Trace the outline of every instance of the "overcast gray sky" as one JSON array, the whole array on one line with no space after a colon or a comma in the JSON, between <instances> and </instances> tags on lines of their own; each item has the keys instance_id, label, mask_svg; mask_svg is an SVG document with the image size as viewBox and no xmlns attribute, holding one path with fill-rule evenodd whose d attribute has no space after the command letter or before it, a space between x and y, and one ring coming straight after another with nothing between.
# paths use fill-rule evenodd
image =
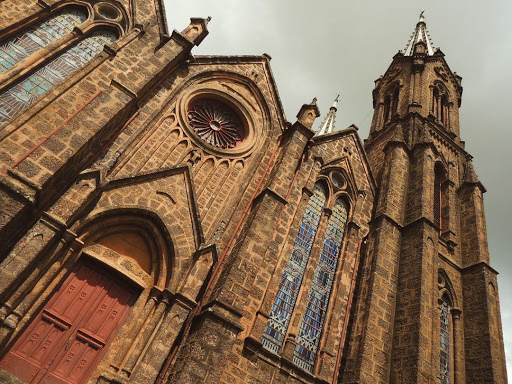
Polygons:
<instances>
[{"instance_id":1,"label":"overcast gray sky","mask_svg":"<svg viewBox=\"0 0 512 384\"><path fill-rule=\"evenodd\" d=\"M271 65L288 120L293 122L300 106L316 96L323 116L316 120L319 125L337 93L341 92L341 104L338 109L336 128L341 129L353 123L357 125L362 139L367 138L373 110L371 95L374 80L384 73L396 51L404 48L417 22L420 11L425 10L426 22L434 46L441 48L451 69L463 77L464 90L460 115L462 140L466 140L466 148L474 157L475 170L488 191L484 196L492 266L499 272L499 286L508 371L512 377L512 262L509 255L512 244L512 179L512 153L509 149L512 137L512 34L509 26L512 19L512 0L477 1L445 0L420 1L414 0L361 1L323 0L311 1L295 0L196 0L188 2L165 0L169 29L183 30L191 17L213 16L209 26L210 34L199 47L194 48L193 54L223 55L259 55L267 52L272 58Z\"/></svg>"}]
</instances>

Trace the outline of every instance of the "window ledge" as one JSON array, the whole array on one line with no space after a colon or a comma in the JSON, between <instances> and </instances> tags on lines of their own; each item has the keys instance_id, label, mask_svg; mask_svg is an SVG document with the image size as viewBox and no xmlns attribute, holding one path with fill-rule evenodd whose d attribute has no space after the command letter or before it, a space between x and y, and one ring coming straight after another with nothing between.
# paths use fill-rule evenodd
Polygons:
<instances>
[{"instance_id":1,"label":"window ledge","mask_svg":"<svg viewBox=\"0 0 512 384\"><path fill-rule=\"evenodd\" d=\"M295 365L292 361L278 354L276 354L264 348L261 342L250 335L245 340L243 349L251 355L263 361L272 366L278 368L289 376L303 382L305 381L309 383L324 384L328 384L328 382Z\"/></svg>"}]
</instances>

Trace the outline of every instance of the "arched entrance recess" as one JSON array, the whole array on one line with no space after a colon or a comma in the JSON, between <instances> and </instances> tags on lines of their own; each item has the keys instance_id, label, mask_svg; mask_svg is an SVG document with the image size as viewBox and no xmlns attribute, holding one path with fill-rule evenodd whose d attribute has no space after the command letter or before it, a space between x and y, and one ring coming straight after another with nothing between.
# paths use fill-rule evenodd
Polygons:
<instances>
[{"instance_id":1,"label":"arched entrance recess","mask_svg":"<svg viewBox=\"0 0 512 384\"><path fill-rule=\"evenodd\" d=\"M105 268L100 264L91 259L82 257L73 270L24 332L1 362L1 368L30 383L61 384L77 384L86 381L102 357L129 311L138 293L137 289L116 273Z\"/></svg>"},{"instance_id":2,"label":"arched entrance recess","mask_svg":"<svg viewBox=\"0 0 512 384\"><path fill-rule=\"evenodd\" d=\"M0 368L32 384L82 384L88 381L117 334L124 339L140 343L141 331L130 326L122 327L130 312L139 313L151 289L163 289L168 276L172 251L170 237L151 213L140 210L135 211L117 210L98 214L79 229L79 235L84 244L82 251L75 259L67 275L50 296L48 301L18 338L0 363ZM133 369L130 359L128 355L123 361ZM138 353L127 346L126 352Z\"/></svg>"}]
</instances>

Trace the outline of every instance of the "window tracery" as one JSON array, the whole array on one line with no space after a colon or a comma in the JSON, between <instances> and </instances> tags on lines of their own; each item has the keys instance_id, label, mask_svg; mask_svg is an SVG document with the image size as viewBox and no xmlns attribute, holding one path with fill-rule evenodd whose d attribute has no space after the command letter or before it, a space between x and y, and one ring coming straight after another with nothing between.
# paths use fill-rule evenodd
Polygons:
<instances>
[{"instance_id":1,"label":"window tracery","mask_svg":"<svg viewBox=\"0 0 512 384\"><path fill-rule=\"evenodd\" d=\"M312 372L314 366L322 332L324 325L329 301L345 231L348 215L348 204L342 199L338 199L335 205L329 220L322 250L319 262L316 268L308 299L306 306L306 310L300 325L296 346L293 359L294 363L307 371Z\"/></svg>"},{"instance_id":2,"label":"window tracery","mask_svg":"<svg viewBox=\"0 0 512 384\"><path fill-rule=\"evenodd\" d=\"M294 242L294 246L282 277L271 311L269 319L262 338L262 343L264 347L275 353L279 353L282 347L285 337L297 299L318 227L320 220L322 210L326 202L326 192L323 186L319 183L317 183L307 206L297 235Z\"/></svg>"},{"instance_id":3,"label":"window tracery","mask_svg":"<svg viewBox=\"0 0 512 384\"><path fill-rule=\"evenodd\" d=\"M62 37L73 30L73 28L83 23L88 17L87 13L84 9L78 8L68 8L60 13L14 36L0 44L0 72L5 72L27 57Z\"/></svg>"},{"instance_id":4,"label":"window tracery","mask_svg":"<svg viewBox=\"0 0 512 384\"><path fill-rule=\"evenodd\" d=\"M443 125L446 129L450 129L450 124L449 120L450 116L450 105L448 91L445 86L441 83L437 83L433 86L432 93L432 98L431 113L439 123Z\"/></svg>"},{"instance_id":5,"label":"window tracery","mask_svg":"<svg viewBox=\"0 0 512 384\"><path fill-rule=\"evenodd\" d=\"M450 311L451 307L446 295L443 295L441 299L440 308L440 372L441 384L450 384L451 367L450 360L451 329L450 324Z\"/></svg>"},{"instance_id":6,"label":"window tracery","mask_svg":"<svg viewBox=\"0 0 512 384\"><path fill-rule=\"evenodd\" d=\"M0 124L3 124L34 103L39 98L55 86L63 81L75 73L84 66L103 49L104 45L113 43L117 38L114 32L107 30L97 30L52 60L36 71L22 79L10 87L0 94Z\"/></svg>"},{"instance_id":7,"label":"window tracery","mask_svg":"<svg viewBox=\"0 0 512 384\"><path fill-rule=\"evenodd\" d=\"M218 148L226 149L236 147L243 138L243 125L235 111L224 103L216 100L206 99L202 99L194 103L189 107L188 116L189 123L196 134L204 141Z\"/></svg>"}]
</instances>

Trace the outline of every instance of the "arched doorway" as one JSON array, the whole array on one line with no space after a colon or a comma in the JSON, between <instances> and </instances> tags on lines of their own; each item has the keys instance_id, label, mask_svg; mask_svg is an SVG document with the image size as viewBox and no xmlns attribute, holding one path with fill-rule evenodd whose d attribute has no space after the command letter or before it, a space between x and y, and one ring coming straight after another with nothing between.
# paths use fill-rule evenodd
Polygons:
<instances>
[{"instance_id":1,"label":"arched doorway","mask_svg":"<svg viewBox=\"0 0 512 384\"><path fill-rule=\"evenodd\" d=\"M88 258L81 258L77 265L20 337L0 363L1 368L30 383L61 384L76 384L85 383L101 359L129 311L137 296L137 290L123 278Z\"/></svg>"}]
</instances>

